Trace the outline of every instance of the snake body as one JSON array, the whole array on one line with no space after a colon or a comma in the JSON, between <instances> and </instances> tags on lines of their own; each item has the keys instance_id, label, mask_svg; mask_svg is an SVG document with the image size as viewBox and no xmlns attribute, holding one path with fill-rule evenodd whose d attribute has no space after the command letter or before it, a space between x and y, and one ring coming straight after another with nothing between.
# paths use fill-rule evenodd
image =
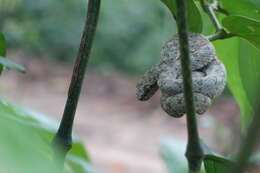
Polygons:
<instances>
[{"instance_id":1,"label":"snake body","mask_svg":"<svg viewBox=\"0 0 260 173\"><path fill-rule=\"evenodd\" d=\"M161 59L159 64L154 65L151 69L147 71L137 85L137 98L142 101L148 100L159 89L161 92L161 106L165 112L174 117L181 117L186 112L182 79L179 46L179 40L178 36L173 36L170 40L166 42L161 52ZM214 47L209 40L200 34L194 33L189 33L189 43L191 62L192 75L195 109L196 113L200 114L204 113L211 104L213 99L221 94L225 87L226 81L226 71L224 65L217 58Z\"/></svg>"}]
</instances>

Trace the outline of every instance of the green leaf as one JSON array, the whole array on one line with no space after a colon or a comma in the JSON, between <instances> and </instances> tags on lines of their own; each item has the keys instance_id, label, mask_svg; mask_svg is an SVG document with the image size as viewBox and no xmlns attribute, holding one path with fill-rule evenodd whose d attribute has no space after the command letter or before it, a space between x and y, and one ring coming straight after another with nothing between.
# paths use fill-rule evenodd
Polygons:
<instances>
[{"instance_id":1,"label":"green leaf","mask_svg":"<svg viewBox=\"0 0 260 173\"><path fill-rule=\"evenodd\" d=\"M259 70L260 62L260 51L246 41L242 39L238 38L225 39L227 40L216 41L214 44L216 48L218 57L225 65L227 70L227 74L228 86L230 89L236 100L239 105L241 113L241 126L244 131L246 130L249 124L252 119L253 113L253 107L256 98L260 76L260 68Z\"/></svg>"},{"instance_id":2,"label":"green leaf","mask_svg":"<svg viewBox=\"0 0 260 173\"><path fill-rule=\"evenodd\" d=\"M227 70L227 80L228 86L235 98L240 108L242 129L246 129L249 123L252 118L253 109L252 108L245 90L241 77L241 75L239 63L239 44L240 40L237 38L233 38L225 40L217 41L214 44L216 48L218 57L224 64Z\"/></svg>"},{"instance_id":3,"label":"green leaf","mask_svg":"<svg viewBox=\"0 0 260 173\"><path fill-rule=\"evenodd\" d=\"M222 20L223 26L227 28L230 32L243 38L246 39L256 46L256 47L260 49L260 20L256 20L241 16L230 16L226 17Z\"/></svg>"},{"instance_id":4,"label":"green leaf","mask_svg":"<svg viewBox=\"0 0 260 173\"><path fill-rule=\"evenodd\" d=\"M189 31L199 33L203 32L202 31L203 22L202 24L202 18L200 14L199 10L193 0L187 0L188 16L188 23ZM161 0L170 10L173 16L176 18L177 13L176 4L176 0Z\"/></svg>"},{"instance_id":5,"label":"green leaf","mask_svg":"<svg viewBox=\"0 0 260 173\"><path fill-rule=\"evenodd\" d=\"M220 0L222 4L222 7L226 10L231 14L246 16L251 18L260 20L260 1L258 0Z\"/></svg>"},{"instance_id":6,"label":"green leaf","mask_svg":"<svg viewBox=\"0 0 260 173\"><path fill-rule=\"evenodd\" d=\"M228 173L230 172L230 168L234 165L234 163L226 158L225 158L219 154L213 151L201 140L200 139L201 146L203 150L204 156L203 160L206 173Z\"/></svg>"},{"instance_id":7,"label":"green leaf","mask_svg":"<svg viewBox=\"0 0 260 173\"><path fill-rule=\"evenodd\" d=\"M0 159L1 165L1 172L24 173L33 173L35 172L42 173L46 172L55 173L57 169L55 160L52 159L50 150L50 146L45 144L44 140L39 137L38 133L34 131L29 127L24 125L17 121L13 121L13 120L7 117L2 114L5 110L1 110L0 119L0 136L1 140L0 145L0 151L1 155Z\"/></svg>"},{"instance_id":8,"label":"green leaf","mask_svg":"<svg viewBox=\"0 0 260 173\"><path fill-rule=\"evenodd\" d=\"M0 56L4 56L2 57L6 56L6 43L4 35L1 33L0 34ZM1 64L0 66L0 74L1 74L3 70L3 66Z\"/></svg>"},{"instance_id":9,"label":"green leaf","mask_svg":"<svg viewBox=\"0 0 260 173\"><path fill-rule=\"evenodd\" d=\"M22 66L13 62L10 60L8 60L8 59L1 56L0 57L0 64L8 69L14 69L19 71L23 73L27 72L26 71L26 69Z\"/></svg>"},{"instance_id":10,"label":"green leaf","mask_svg":"<svg viewBox=\"0 0 260 173\"><path fill-rule=\"evenodd\" d=\"M4 35L1 33L0 34L0 56L5 56L6 54L6 43Z\"/></svg>"},{"instance_id":11,"label":"green leaf","mask_svg":"<svg viewBox=\"0 0 260 173\"><path fill-rule=\"evenodd\" d=\"M206 155L204 158L204 164L206 172L207 173L230 173L231 171L231 169L234 165L235 164L231 161L225 158L213 155Z\"/></svg>"},{"instance_id":12,"label":"green leaf","mask_svg":"<svg viewBox=\"0 0 260 173\"><path fill-rule=\"evenodd\" d=\"M34 112L28 109L23 108L17 105L11 104L1 99L0 100L0 129L3 134L0 133L1 140L0 145L0 149L8 152L14 150L16 147L15 154L21 152L24 154L17 160L6 160L7 164L16 163L21 163L20 159L24 159L28 157L29 161L24 165L17 165L17 170L23 169L26 171L19 171L13 173L31 173L28 167L31 167L30 158L33 158L38 164L37 157L41 158L39 166L44 165L45 169L40 168L45 172L58 172L52 170L56 168L56 164L49 168L46 165L53 162L53 152L50 144L51 144L52 139L56 132L58 125L56 122L50 119L43 115ZM73 135L73 146L72 150L68 154L65 163L65 173L96 173L94 169L89 165L89 158L85 149L82 143L78 138ZM26 129L26 133L20 134L21 130L16 128L16 126ZM9 128L5 128L1 123L6 121L10 122L8 125ZM3 148L1 144L7 140L8 145ZM32 172L38 172L36 164ZM23 142L31 144L23 146ZM31 151L35 152L34 153L33 157L31 157ZM5 133L10 135L3 136ZM25 167L20 169L20 166ZM30 148L23 148L27 146ZM11 165L7 165L8 168ZM6 147L11 146L8 148Z\"/></svg>"},{"instance_id":13,"label":"green leaf","mask_svg":"<svg viewBox=\"0 0 260 173\"><path fill-rule=\"evenodd\" d=\"M239 44L238 51L239 49L239 61L240 73L244 88L247 94L247 96L252 107L254 108L258 105L257 101L257 97L259 93L260 72L259 65L260 67L260 50L256 48L246 41L247 40L240 39Z\"/></svg>"}]
</instances>

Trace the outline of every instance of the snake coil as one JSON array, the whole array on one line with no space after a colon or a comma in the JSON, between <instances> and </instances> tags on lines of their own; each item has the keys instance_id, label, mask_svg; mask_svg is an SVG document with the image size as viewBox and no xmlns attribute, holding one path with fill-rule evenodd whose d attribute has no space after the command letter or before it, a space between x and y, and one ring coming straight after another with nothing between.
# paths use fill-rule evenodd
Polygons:
<instances>
[{"instance_id":1,"label":"snake coil","mask_svg":"<svg viewBox=\"0 0 260 173\"><path fill-rule=\"evenodd\" d=\"M170 40L166 42L161 52L161 59L159 64L154 65L151 69L147 71L137 85L137 98L142 101L145 101L152 97L159 88L161 92L161 106L166 113L174 117L182 117L186 112L182 79L179 46L179 40L178 36L173 36ZM217 59L214 47L208 39L201 34L193 33L189 33L188 41L189 40L191 63L193 87L195 110L197 114L203 114L211 104L213 99L221 94L225 87L226 81L226 70L223 64Z\"/></svg>"}]
</instances>

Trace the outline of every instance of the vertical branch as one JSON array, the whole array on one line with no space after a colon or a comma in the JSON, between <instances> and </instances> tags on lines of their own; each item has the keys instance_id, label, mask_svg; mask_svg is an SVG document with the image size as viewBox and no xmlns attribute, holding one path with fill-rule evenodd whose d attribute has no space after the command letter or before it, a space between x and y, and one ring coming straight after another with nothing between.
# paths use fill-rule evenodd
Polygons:
<instances>
[{"instance_id":1,"label":"vertical branch","mask_svg":"<svg viewBox=\"0 0 260 173\"><path fill-rule=\"evenodd\" d=\"M78 101L80 94L84 77L88 62L89 56L91 49L95 33L98 20L99 13L100 7L100 0L88 0L88 8L87 15L83 32L79 49L77 55L76 61L75 63L69 90L68 92L68 96L66 104L61 122L57 133L53 140L53 143L56 149L61 151L60 155L62 163L63 162L67 153L72 147L72 131L74 119Z\"/></svg>"},{"instance_id":2,"label":"vertical branch","mask_svg":"<svg viewBox=\"0 0 260 173\"><path fill-rule=\"evenodd\" d=\"M195 111L193 93L192 85L191 66L190 58L189 53L188 32L187 27L187 9L186 0L177 0L177 20L179 39L181 58L182 73L183 77L184 92L187 116L186 115L187 120L188 136L188 143L186 153L187 161L188 159L190 173L198 173L200 170L203 156L203 152L201 147L200 144L196 118Z\"/></svg>"},{"instance_id":3,"label":"vertical branch","mask_svg":"<svg viewBox=\"0 0 260 173\"><path fill-rule=\"evenodd\" d=\"M259 136L260 130L260 114L259 116L260 111L259 108L256 114L255 114L251 124L248 129L247 134L243 141L241 149L239 153L237 162L233 171L233 173L244 173L248 163L248 161L253 152L256 145L259 140L260 134Z\"/></svg>"}]
</instances>

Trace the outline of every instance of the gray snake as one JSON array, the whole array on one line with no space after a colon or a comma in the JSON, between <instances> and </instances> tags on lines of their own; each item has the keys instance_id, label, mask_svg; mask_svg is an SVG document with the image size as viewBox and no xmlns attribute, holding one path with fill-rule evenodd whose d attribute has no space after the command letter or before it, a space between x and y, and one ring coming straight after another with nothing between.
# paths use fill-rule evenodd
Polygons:
<instances>
[{"instance_id":1,"label":"gray snake","mask_svg":"<svg viewBox=\"0 0 260 173\"><path fill-rule=\"evenodd\" d=\"M180 57L178 36L173 36L170 40L166 42L161 52L161 58L160 63L155 65L149 70L148 70L137 84L137 98L142 101L147 100L153 96L158 89L161 91L161 106L165 112L174 117L181 117L186 112L183 89ZM195 109L196 113L201 114L205 112L212 103L213 99L221 94L225 87L226 81L226 70L224 66L217 58L214 47L210 41L207 38L200 34L194 33L189 33L189 46L191 61L192 77Z\"/></svg>"}]
</instances>

